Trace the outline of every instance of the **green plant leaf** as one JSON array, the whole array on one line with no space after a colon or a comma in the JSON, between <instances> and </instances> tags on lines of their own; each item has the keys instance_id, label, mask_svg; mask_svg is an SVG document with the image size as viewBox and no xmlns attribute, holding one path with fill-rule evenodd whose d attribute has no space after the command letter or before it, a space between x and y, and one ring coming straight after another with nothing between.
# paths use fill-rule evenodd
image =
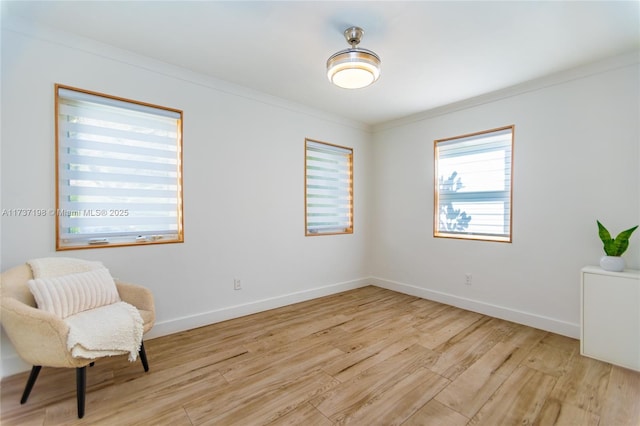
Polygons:
<instances>
[{"instance_id":1,"label":"green plant leaf","mask_svg":"<svg viewBox=\"0 0 640 426\"><path fill-rule=\"evenodd\" d=\"M597 222L599 233L599 237L603 243L603 247L605 254L609 256L613 256L614 247L613 249L614 240L611 237L611 236L608 230L598 221Z\"/></svg>"},{"instance_id":2,"label":"green plant leaf","mask_svg":"<svg viewBox=\"0 0 640 426\"><path fill-rule=\"evenodd\" d=\"M629 245L629 239L631 235L639 226L635 226L631 228L621 232L618 234L613 243L613 252L614 252L613 256L621 256L627 249Z\"/></svg>"},{"instance_id":3,"label":"green plant leaf","mask_svg":"<svg viewBox=\"0 0 640 426\"><path fill-rule=\"evenodd\" d=\"M638 225L635 226L619 233L614 240L607 229L598 221L597 221L599 232L599 237L603 243L603 247L606 255L619 257L626 251L629 245L629 240L632 234L638 227Z\"/></svg>"},{"instance_id":4,"label":"green plant leaf","mask_svg":"<svg viewBox=\"0 0 640 426\"><path fill-rule=\"evenodd\" d=\"M598 221L597 220L597 224L599 229L599 235L600 239L604 242L610 240L611 238L611 236L608 230Z\"/></svg>"}]
</instances>

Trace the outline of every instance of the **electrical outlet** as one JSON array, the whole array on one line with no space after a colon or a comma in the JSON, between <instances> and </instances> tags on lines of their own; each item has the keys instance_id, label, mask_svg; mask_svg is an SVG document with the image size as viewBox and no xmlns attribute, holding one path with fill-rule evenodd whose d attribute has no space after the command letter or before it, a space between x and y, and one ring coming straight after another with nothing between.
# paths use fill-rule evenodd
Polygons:
<instances>
[{"instance_id":1,"label":"electrical outlet","mask_svg":"<svg viewBox=\"0 0 640 426\"><path fill-rule=\"evenodd\" d=\"M234 278L234 290L241 290L242 288L241 280L237 278Z\"/></svg>"},{"instance_id":2,"label":"electrical outlet","mask_svg":"<svg viewBox=\"0 0 640 426\"><path fill-rule=\"evenodd\" d=\"M472 283L472 274L470 273L466 273L465 276L465 284L467 285L471 285Z\"/></svg>"}]
</instances>

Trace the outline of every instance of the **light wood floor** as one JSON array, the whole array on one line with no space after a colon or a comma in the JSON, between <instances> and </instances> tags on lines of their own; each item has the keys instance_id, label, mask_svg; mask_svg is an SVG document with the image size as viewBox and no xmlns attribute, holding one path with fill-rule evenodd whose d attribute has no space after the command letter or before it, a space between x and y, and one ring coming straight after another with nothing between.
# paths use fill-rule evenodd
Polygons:
<instances>
[{"instance_id":1,"label":"light wood floor","mask_svg":"<svg viewBox=\"0 0 640 426\"><path fill-rule=\"evenodd\" d=\"M100 360L89 370L86 413L82 421L76 418L75 379L74 370L43 368L27 404L18 404L27 376L26 372L2 380L0 420L3 425L228 425L325 425L349 423L359 425L567 425L640 426L640 374L581 356L577 340L379 288L368 287L147 341L146 347L151 369L145 374L139 362L132 364L123 357Z\"/></svg>"}]
</instances>

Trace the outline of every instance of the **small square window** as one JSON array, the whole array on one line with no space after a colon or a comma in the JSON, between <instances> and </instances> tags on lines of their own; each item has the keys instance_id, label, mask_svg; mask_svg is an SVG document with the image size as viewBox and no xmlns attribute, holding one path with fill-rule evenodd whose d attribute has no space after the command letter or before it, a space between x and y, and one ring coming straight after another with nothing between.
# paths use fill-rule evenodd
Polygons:
<instances>
[{"instance_id":1,"label":"small square window","mask_svg":"<svg viewBox=\"0 0 640 426\"><path fill-rule=\"evenodd\" d=\"M183 242L182 183L182 111L175 110L68 87L56 85L56 147L57 179L56 250L174 242Z\"/></svg>"}]
</instances>

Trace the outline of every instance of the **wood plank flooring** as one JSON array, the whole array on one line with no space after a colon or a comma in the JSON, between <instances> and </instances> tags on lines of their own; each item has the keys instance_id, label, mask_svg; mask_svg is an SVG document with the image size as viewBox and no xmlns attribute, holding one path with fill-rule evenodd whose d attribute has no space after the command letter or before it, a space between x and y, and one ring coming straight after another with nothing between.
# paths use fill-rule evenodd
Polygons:
<instances>
[{"instance_id":1,"label":"wood plank flooring","mask_svg":"<svg viewBox=\"0 0 640 426\"><path fill-rule=\"evenodd\" d=\"M19 374L2 380L0 421L3 426L20 425L333 425L337 424L450 426L465 425L561 425L640 426L640 373L580 356L577 340L376 287L367 287L147 341L145 345L151 369L145 374L139 362L129 363L124 356L100 360L89 370L85 419L76 417L75 374L71 369L43 368L27 404L18 403L28 374Z\"/></svg>"}]
</instances>

